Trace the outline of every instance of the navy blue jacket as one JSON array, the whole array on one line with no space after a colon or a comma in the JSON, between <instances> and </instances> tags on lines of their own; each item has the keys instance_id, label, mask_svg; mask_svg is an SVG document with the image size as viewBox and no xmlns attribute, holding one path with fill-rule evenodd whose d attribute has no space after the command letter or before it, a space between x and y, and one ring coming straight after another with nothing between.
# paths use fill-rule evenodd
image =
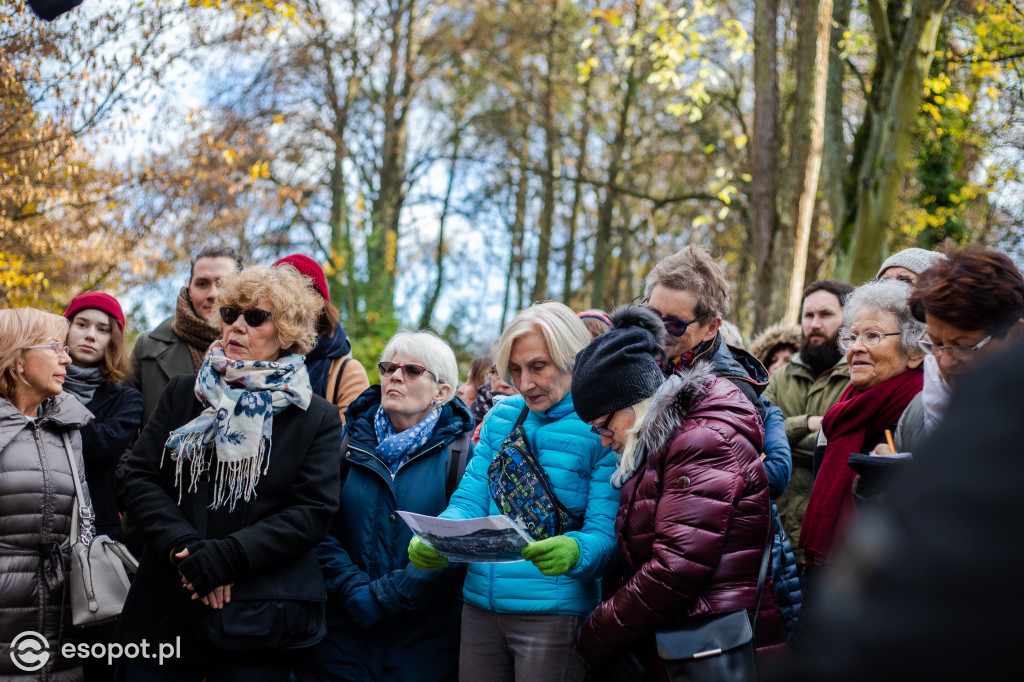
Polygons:
<instances>
[{"instance_id":1,"label":"navy blue jacket","mask_svg":"<svg viewBox=\"0 0 1024 682\"><path fill-rule=\"evenodd\" d=\"M345 458L347 471L342 486L341 503L329 536L317 548L328 592L328 636L293 674L296 680L392 680L405 682L453 680L458 678L461 602L460 595L466 568L462 564L435 571L422 571L409 564L407 549L413 533L397 514L398 509L436 517L447 505L445 483L450 442L461 433L472 432L475 423L463 403L458 398L443 406L432 438L393 475L377 456L374 418L380 406L381 387L374 384L348 407L346 427L350 439Z\"/></svg>"},{"instance_id":2,"label":"navy blue jacket","mask_svg":"<svg viewBox=\"0 0 1024 682\"><path fill-rule=\"evenodd\" d=\"M105 381L96 390L92 399L85 407L94 415L95 419L81 430L83 455L87 482L92 499L98 532L120 539L123 535L119 514L115 482L115 468L120 458L137 437L141 425L144 401L142 393L135 389Z\"/></svg>"}]
</instances>

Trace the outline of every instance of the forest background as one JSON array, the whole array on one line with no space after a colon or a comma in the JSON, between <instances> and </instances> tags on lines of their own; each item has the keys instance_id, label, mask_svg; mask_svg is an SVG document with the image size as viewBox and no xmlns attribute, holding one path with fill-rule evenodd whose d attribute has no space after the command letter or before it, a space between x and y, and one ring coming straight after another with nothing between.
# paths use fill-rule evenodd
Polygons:
<instances>
[{"instance_id":1,"label":"forest background","mask_svg":"<svg viewBox=\"0 0 1024 682\"><path fill-rule=\"evenodd\" d=\"M826 276L857 283L870 279L886 254L908 246L935 248L947 239L990 245L1024 260L1024 0L446 0L187 0L86 2L50 24L39 20L18 0L0 0L0 305L60 310L79 292L103 289L129 302L132 334L146 330L172 311L176 290L187 282L189 254L217 242L240 248L248 262L268 263L283 254L302 251L322 263L358 357L370 361L398 327L434 328L464 357L487 346L511 317L534 300L559 299L576 309L612 307L643 295L643 278L656 261L688 243L701 243L722 259L736 288L730 317L747 337L779 319L796 320L803 283Z\"/></svg>"}]
</instances>

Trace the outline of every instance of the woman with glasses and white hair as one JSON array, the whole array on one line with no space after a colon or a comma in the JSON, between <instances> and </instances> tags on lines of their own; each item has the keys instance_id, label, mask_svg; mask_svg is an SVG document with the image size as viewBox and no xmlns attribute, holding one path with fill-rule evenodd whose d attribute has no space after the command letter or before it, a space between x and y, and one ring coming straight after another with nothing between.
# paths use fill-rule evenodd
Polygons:
<instances>
[{"instance_id":1,"label":"woman with glasses and white hair","mask_svg":"<svg viewBox=\"0 0 1024 682\"><path fill-rule=\"evenodd\" d=\"M913 452L944 417L951 389L957 385L964 375L976 369L980 363L1024 339L1024 278L1009 257L991 249L975 246L952 250L919 276L910 297L910 307L916 318L927 325L926 331L919 341L920 348L933 358L926 358L924 389L910 402L894 432L894 443L898 452ZM933 359L938 376L929 376L928 365ZM889 454L888 445L883 443L876 448L876 452Z\"/></svg>"},{"instance_id":2,"label":"woman with glasses and white hair","mask_svg":"<svg viewBox=\"0 0 1024 682\"><path fill-rule=\"evenodd\" d=\"M922 365L923 354L917 342L926 327L912 315L909 305L910 286L902 281L889 279L871 282L855 289L845 302L839 340L850 368L851 384L823 417L821 436L826 442L800 532L800 547L805 550L807 567L820 567L830 559L844 528L855 513L853 487L856 474L847 463L851 454L871 452L875 445L885 440L885 431L894 429L903 411L923 387Z\"/></svg>"},{"instance_id":3,"label":"woman with glasses and white hair","mask_svg":"<svg viewBox=\"0 0 1024 682\"><path fill-rule=\"evenodd\" d=\"M210 324L220 329L221 338L212 343L198 374L172 378L126 463L125 497L128 510L148 541L118 624L115 640L123 645L177 641L176 658L170 661L139 657L121 661L124 680L288 681L293 663L326 635L324 580L314 548L326 534L338 506L341 424L337 407L313 393L304 357L313 347L323 299L308 285L309 280L289 265L272 268L256 266L223 277Z\"/></svg>"},{"instance_id":4,"label":"woman with glasses and white hair","mask_svg":"<svg viewBox=\"0 0 1024 682\"><path fill-rule=\"evenodd\" d=\"M473 459L442 518L464 519L506 514L520 522L535 539L522 553L527 562L495 564L469 563L464 587L460 668L460 680L574 681L585 678L585 665L572 648L572 640L582 620L600 601L600 579L610 566L614 551L614 519L619 493L609 484L616 457L576 414L570 389L576 354L590 342L590 333L572 310L558 302L534 304L511 321L499 340L495 362L501 376L521 393L501 401L487 413ZM447 559L414 537L409 547L410 558L418 568L436 569L447 565Z\"/></svg>"},{"instance_id":5,"label":"woman with glasses and white hair","mask_svg":"<svg viewBox=\"0 0 1024 682\"><path fill-rule=\"evenodd\" d=\"M317 548L327 586L329 635L294 673L297 680L455 680L458 673L460 591L465 571L461 565L430 573L410 565L407 550L413 532L397 514L398 509L434 517L447 507L449 479L458 476L452 470L468 457L474 422L465 405L454 395L459 376L455 354L443 340L426 331L398 332L387 344L378 363L381 385L373 385L350 405L346 414L345 467L339 510L327 539Z\"/></svg>"},{"instance_id":6,"label":"woman with glasses and white hair","mask_svg":"<svg viewBox=\"0 0 1024 682\"><path fill-rule=\"evenodd\" d=\"M0 678L7 680L29 680L46 679L62 682L81 680L84 672L76 659L51 654L41 667L35 668L47 644L26 640L33 647L11 646L25 632L36 632L47 640L51 652L58 651L65 638L73 632L66 582L72 514L77 508L73 476L85 477L80 430L92 420L92 414L76 399L62 390L70 360L65 343L69 322L63 317L29 308L0 310L0 499L4 504L0 522L0 576L4 576L0 593ZM68 436L78 471L72 472L64 438Z\"/></svg>"}]
</instances>

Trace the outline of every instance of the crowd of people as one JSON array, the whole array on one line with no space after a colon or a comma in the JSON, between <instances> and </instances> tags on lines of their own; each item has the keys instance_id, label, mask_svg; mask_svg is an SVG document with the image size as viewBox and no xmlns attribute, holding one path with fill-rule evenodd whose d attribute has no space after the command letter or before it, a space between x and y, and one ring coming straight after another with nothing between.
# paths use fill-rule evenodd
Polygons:
<instances>
[{"instance_id":1,"label":"crowd of people","mask_svg":"<svg viewBox=\"0 0 1024 682\"><path fill-rule=\"evenodd\" d=\"M861 524L900 506L899 480L922 466L936 433L955 429L956 394L967 376L1024 339L1024 278L1007 255L982 247L904 250L888 258L870 283L819 280L806 286L799 326L772 325L746 346L726 320L733 286L707 250L692 245L660 261L648 274L643 303L576 312L560 302L539 302L518 313L462 380L454 349L430 331L399 331L377 359L376 385L352 350L320 264L300 253L248 268L230 247L209 247L196 254L173 315L126 348L123 307L106 292L84 292L71 300L62 316L28 308L0 310L0 676L12 680L268 680L533 680L557 682L692 679L692 662L747 649L761 673L830 678L842 644L823 641L834 598L836 622L853 623L841 589L862 580L873 556ZM68 578L76 475L83 477L97 532L125 542L140 562L118 620L81 629L72 625ZM529 538L516 562L451 561L410 529L399 511L457 521L504 514ZM67 642L110 647L177 642L175 658L76 659L60 653ZM749 635L723 653L674 654L681 638L745 622ZM12 645L26 631L38 632L51 646L44 665L26 672Z\"/></svg>"}]
</instances>

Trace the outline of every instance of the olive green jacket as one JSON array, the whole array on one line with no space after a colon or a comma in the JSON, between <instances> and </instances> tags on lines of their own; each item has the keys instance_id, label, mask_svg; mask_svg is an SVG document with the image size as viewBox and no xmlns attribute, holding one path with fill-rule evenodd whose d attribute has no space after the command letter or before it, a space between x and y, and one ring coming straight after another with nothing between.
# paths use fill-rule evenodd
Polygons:
<instances>
[{"instance_id":1,"label":"olive green jacket","mask_svg":"<svg viewBox=\"0 0 1024 682\"><path fill-rule=\"evenodd\" d=\"M807 416L823 416L830 407L837 402L850 381L849 370L845 357L830 369L816 378L809 366L802 362L799 353L794 355L789 364L774 372L763 395L775 405L779 406L785 418L785 429L791 447L794 466L812 467L815 442L819 432L807 429Z\"/></svg>"}]
</instances>

